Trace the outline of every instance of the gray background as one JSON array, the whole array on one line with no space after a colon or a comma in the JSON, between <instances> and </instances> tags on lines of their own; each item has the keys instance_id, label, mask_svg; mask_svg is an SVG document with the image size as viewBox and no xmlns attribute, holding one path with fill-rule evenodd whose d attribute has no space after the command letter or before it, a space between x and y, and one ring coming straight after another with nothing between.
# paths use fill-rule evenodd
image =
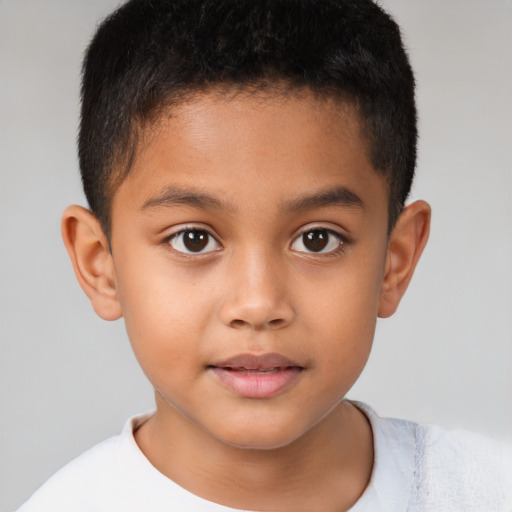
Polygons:
<instances>
[{"instance_id":1,"label":"gray background","mask_svg":"<svg viewBox=\"0 0 512 512\"><path fill-rule=\"evenodd\" d=\"M401 24L417 77L421 138L418 171L413 197L427 199L433 207L432 236L416 275L398 313L391 319L379 322L374 352L362 377L349 396L367 401L383 414L479 430L497 437L512 435L512 94L512 2L508 0L387 0L382 2ZM93 444L118 432L128 416L152 407L152 391L133 358L121 322L107 323L96 317L76 282L60 238L59 217L66 204L83 202L75 154L80 58L98 19L108 13L118 2L108 0L0 0L0 511L15 508L57 468Z\"/></svg>"}]
</instances>

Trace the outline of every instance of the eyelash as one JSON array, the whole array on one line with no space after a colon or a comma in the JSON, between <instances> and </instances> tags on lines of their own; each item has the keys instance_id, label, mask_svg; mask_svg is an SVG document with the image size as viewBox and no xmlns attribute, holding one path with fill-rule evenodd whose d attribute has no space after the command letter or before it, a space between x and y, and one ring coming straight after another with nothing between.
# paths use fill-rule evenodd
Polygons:
<instances>
[{"instance_id":1,"label":"eyelash","mask_svg":"<svg viewBox=\"0 0 512 512\"><path fill-rule=\"evenodd\" d=\"M215 249L211 249L205 252L180 250L173 247L172 242L180 239L178 238L188 233L193 233L206 235L208 239L204 247L201 248L201 251L209 246L213 241L220 246L220 243L215 236L210 233L206 228L192 226L188 226L167 237L164 240L165 243L170 246L173 251L177 253L182 255L186 255L186 257L196 257L200 256L204 254L208 254L219 251L219 248ZM182 239L181 244L186 250L186 241Z\"/></svg>"},{"instance_id":2,"label":"eyelash","mask_svg":"<svg viewBox=\"0 0 512 512\"><path fill-rule=\"evenodd\" d=\"M349 241L345 236L338 232L324 227L309 227L301 232L295 237L290 245L291 250L297 253L324 257L335 256L344 252ZM192 226L187 226L165 238L163 242L170 247L173 252L185 257L190 258L199 257L217 252L221 250L222 246L215 236L207 228ZM322 252L324 248L332 244L332 240L327 240L325 247L321 247L320 251L297 250L292 247L300 242L304 247L304 235L315 233L320 233L327 234L329 238L334 237L338 242L338 246L326 252ZM208 238L204 247L200 247L200 251L186 250L180 250L173 246L172 242L178 240L179 244L179 238L187 233L192 233L206 235ZM218 247L204 252L204 249L208 247L213 241ZM183 248L187 249L186 245L186 241L182 239L181 244Z\"/></svg>"},{"instance_id":3,"label":"eyelash","mask_svg":"<svg viewBox=\"0 0 512 512\"><path fill-rule=\"evenodd\" d=\"M290 247L294 250L292 246L300 241L304 246L304 237L309 234L315 233L320 233L327 234L329 238L334 237L338 243L337 247L325 252L317 251L302 251L296 250L294 251L303 254L325 257L336 256L344 252L349 241L344 235L334 230L324 227L316 226L314 227L309 227L305 229L295 237ZM333 242L328 239L325 246L327 246ZM324 246L321 250L325 248Z\"/></svg>"}]
</instances>

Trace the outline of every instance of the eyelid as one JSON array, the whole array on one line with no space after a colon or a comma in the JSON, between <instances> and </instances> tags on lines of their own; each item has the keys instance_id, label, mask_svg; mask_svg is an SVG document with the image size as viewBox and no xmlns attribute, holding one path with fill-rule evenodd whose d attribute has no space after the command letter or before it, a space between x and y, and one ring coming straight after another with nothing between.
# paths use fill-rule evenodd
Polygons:
<instances>
[{"instance_id":1,"label":"eyelid","mask_svg":"<svg viewBox=\"0 0 512 512\"><path fill-rule=\"evenodd\" d=\"M301 228L293 237L290 246L295 253L319 256L327 256L334 255L346 249L346 245L350 243L349 237L343 234L339 228L337 229L325 224L318 224L309 224ZM311 251L295 250L292 248L293 244L299 240L305 234L314 231L324 231L335 237L339 240L339 245L335 248L326 252L318 251L319 252Z\"/></svg>"},{"instance_id":2,"label":"eyelid","mask_svg":"<svg viewBox=\"0 0 512 512\"><path fill-rule=\"evenodd\" d=\"M330 223L332 222L312 222L302 226L296 230L294 235L292 237L293 240L307 232L317 230L324 230L332 233L335 235L340 237L344 242L348 243L350 239L349 235L344 233L346 230L336 224Z\"/></svg>"},{"instance_id":3,"label":"eyelid","mask_svg":"<svg viewBox=\"0 0 512 512\"><path fill-rule=\"evenodd\" d=\"M219 240L219 236L216 235L210 227L202 224L182 224L184 225L175 226L172 233L166 236L162 241L171 250L176 254L186 257L199 257L209 255L221 250L223 247ZM180 235L190 231L197 231L204 232L216 242L218 248L209 250L204 252L184 251L180 251L171 245L171 241Z\"/></svg>"}]
</instances>

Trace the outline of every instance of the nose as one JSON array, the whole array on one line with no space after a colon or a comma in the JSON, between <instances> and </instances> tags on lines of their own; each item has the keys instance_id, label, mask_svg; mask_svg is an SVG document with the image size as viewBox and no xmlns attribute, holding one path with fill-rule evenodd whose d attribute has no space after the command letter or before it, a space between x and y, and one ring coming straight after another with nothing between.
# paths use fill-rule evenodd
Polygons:
<instances>
[{"instance_id":1,"label":"nose","mask_svg":"<svg viewBox=\"0 0 512 512\"><path fill-rule=\"evenodd\" d=\"M282 265L263 250L259 251L248 249L233 257L230 263L229 275L224 284L225 288L225 293L220 309L220 314L222 322L231 328L260 330L271 329L281 329L292 323L295 315L288 289L285 270Z\"/></svg>"}]
</instances>

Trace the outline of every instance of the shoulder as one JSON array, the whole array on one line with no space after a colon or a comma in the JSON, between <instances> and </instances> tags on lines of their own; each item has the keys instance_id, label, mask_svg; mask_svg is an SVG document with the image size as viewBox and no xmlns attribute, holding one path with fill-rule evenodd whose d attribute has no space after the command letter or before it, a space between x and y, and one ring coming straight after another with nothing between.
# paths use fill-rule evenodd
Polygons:
<instances>
[{"instance_id":1,"label":"shoulder","mask_svg":"<svg viewBox=\"0 0 512 512\"><path fill-rule=\"evenodd\" d=\"M139 424L146 419L147 414L129 419L120 435L110 438L91 448L56 472L26 503L22 505L18 512L35 512L86 511L91 512L97 509L96 503L102 500L102 496L108 496L120 483L120 469L127 469L134 464L132 449L130 445L133 439L131 433L135 424Z\"/></svg>"},{"instance_id":2,"label":"shoulder","mask_svg":"<svg viewBox=\"0 0 512 512\"><path fill-rule=\"evenodd\" d=\"M150 415L141 415L128 420L121 434L111 438L95 446L65 466L46 482L17 512L111 512L115 511L130 512L162 512L200 510L215 512L224 512L233 510L203 499L189 492L159 472L144 455L134 439L133 433Z\"/></svg>"},{"instance_id":3,"label":"shoulder","mask_svg":"<svg viewBox=\"0 0 512 512\"><path fill-rule=\"evenodd\" d=\"M415 439L416 424L406 420L380 417L370 406L360 402L353 402L366 416L371 426L373 436L374 452L374 460L373 469L369 485L351 512L381 511L385 512L406 511L414 485L416 444Z\"/></svg>"},{"instance_id":4,"label":"shoulder","mask_svg":"<svg viewBox=\"0 0 512 512\"><path fill-rule=\"evenodd\" d=\"M466 512L487 510L512 511L512 447L510 443L496 441L475 433L459 430L446 430L440 427L428 425L418 425L416 429L416 456L415 501L424 507L418 510L431 510L443 508L447 510L462 510Z\"/></svg>"},{"instance_id":5,"label":"shoulder","mask_svg":"<svg viewBox=\"0 0 512 512\"><path fill-rule=\"evenodd\" d=\"M448 430L434 425L422 425L406 420L379 417L369 406L356 402L357 406L366 414L371 424L374 438L374 468L370 485L361 500L361 507L353 510L380 510L387 511L406 510L410 512L512 512L512 444L493 440L475 433L459 430Z\"/></svg>"}]
</instances>

